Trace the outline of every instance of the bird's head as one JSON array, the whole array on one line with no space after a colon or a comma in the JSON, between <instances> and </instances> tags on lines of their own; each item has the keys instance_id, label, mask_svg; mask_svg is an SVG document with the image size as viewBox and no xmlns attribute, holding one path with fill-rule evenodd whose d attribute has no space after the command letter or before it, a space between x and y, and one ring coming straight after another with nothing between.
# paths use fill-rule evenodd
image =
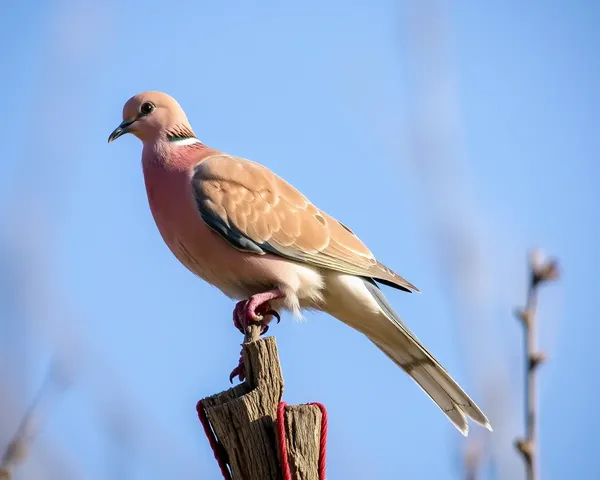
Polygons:
<instances>
[{"instance_id":1,"label":"bird's head","mask_svg":"<svg viewBox=\"0 0 600 480\"><path fill-rule=\"evenodd\" d=\"M196 138L183 110L175 99L165 93L153 91L136 94L126 102L123 108L123 121L110 135L108 139L109 143L127 133L131 133L144 142L152 142L161 138L181 140L187 138Z\"/></svg>"}]
</instances>

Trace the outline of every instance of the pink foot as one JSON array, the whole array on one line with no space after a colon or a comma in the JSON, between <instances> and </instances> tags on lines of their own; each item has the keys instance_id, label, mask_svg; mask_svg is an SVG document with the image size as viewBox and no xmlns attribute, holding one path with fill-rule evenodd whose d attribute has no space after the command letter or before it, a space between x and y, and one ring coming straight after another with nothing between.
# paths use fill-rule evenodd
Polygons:
<instances>
[{"instance_id":1,"label":"pink foot","mask_svg":"<svg viewBox=\"0 0 600 480\"><path fill-rule=\"evenodd\" d=\"M233 379L237 376L240 382L243 382L245 379L245 367L243 359L243 355L240 355L240 358L237 366L231 372L229 377L230 383L233 383Z\"/></svg>"},{"instance_id":2,"label":"pink foot","mask_svg":"<svg viewBox=\"0 0 600 480\"><path fill-rule=\"evenodd\" d=\"M272 316L276 318L278 324L280 321L279 313L271 308L270 301L281 298L284 296L278 288L266 292L257 294L252 296L247 300L241 301L236 304L233 313L233 321L234 325L241 333L245 334L247 326L251 324L260 324L262 328L261 335L266 333L269 327L267 323L264 323L265 317ZM245 380L245 369L242 354L237 366L230 374L230 382L233 383L233 379L237 376L241 382Z\"/></svg>"},{"instance_id":3,"label":"pink foot","mask_svg":"<svg viewBox=\"0 0 600 480\"><path fill-rule=\"evenodd\" d=\"M247 302L248 301L244 300L237 303L234 309L233 314L233 322L235 327L244 335L245 329L245 307Z\"/></svg>"},{"instance_id":4,"label":"pink foot","mask_svg":"<svg viewBox=\"0 0 600 480\"><path fill-rule=\"evenodd\" d=\"M268 325L264 321L266 316L274 316L279 324L280 318L279 313L271 308L270 301L276 299L282 298L283 295L278 288L262 293L251 296L248 300L241 301L236 304L233 313L233 321L234 325L240 332L245 334L246 328L248 325L257 323L262 324L263 329L261 334L267 333Z\"/></svg>"}]
</instances>

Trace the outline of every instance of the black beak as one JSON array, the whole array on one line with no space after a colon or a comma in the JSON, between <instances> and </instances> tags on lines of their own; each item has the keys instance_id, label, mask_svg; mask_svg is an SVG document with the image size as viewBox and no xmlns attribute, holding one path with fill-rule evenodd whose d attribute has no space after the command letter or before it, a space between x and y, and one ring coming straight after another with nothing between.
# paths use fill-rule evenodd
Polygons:
<instances>
[{"instance_id":1,"label":"black beak","mask_svg":"<svg viewBox=\"0 0 600 480\"><path fill-rule=\"evenodd\" d=\"M132 120L124 121L112 132L108 138L108 143L109 143L115 140L121 136L125 134L129 133L129 131L128 127L132 125L137 119L137 118Z\"/></svg>"}]
</instances>

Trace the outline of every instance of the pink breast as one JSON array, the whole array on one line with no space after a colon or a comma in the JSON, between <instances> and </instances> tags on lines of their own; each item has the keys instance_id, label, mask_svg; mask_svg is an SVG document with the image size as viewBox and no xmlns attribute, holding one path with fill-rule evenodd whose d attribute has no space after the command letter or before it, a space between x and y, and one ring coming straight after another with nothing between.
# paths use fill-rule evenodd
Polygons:
<instances>
[{"instance_id":1,"label":"pink breast","mask_svg":"<svg viewBox=\"0 0 600 480\"><path fill-rule=\"evenodd\" d=\"M189 270L221 290L227 295L234 298L246 298L274 285L288 284L295 285L299 283L294 264L272 254L260 255L243 252L234 248L208 227L202 219L197 209L190 181L191 169L169 169L151 162L144 162L144 176L150 209L162 237L173 253Z\"/></svg>"},{"instance_id":2,"label":"pink breast","mask_svg":"<svg viewBox=\"0 0 600 480\"><path fill-rule=\"evenodd\" d=\"M207 226L200 216L195 202L190 181L190 174L186 171L175 171L167 170L160 166L150 164L144 166L144 174L148 199L151 211L162 238L179 261L195 274L232 296L245 296L247 292L235 292L237 283L245 283L243 278L254 278L261 273L256 271L255 258L248 259L249 255L233 248Z\"/></svg>"}]
</instances>

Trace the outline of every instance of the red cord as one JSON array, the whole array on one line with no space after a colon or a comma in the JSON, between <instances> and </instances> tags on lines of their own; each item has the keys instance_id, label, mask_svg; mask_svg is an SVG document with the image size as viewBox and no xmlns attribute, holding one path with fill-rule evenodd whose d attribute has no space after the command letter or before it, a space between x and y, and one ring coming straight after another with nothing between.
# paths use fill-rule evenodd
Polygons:
<instances>
[{"instance_id":1,"label":"red cord","mask_svg":"<svg viewBox=\"0 0 600 480\"><path fill-rule=\"evenodd\" d=\"M199 419L203 427L205 433L208 439L215 458L217 461L224 479L227 480L232 480L232 478L225 459L226 453L223 446L218 441L212 429L201 401L198 401L196 408Z\"/></svg>"},{"instance_id":2,"label":"red cord","mask_svg":"<svg viewBox=\"0 0 600 480\"><path fill-rule=\"evenodd\" d=\"M278 404L277 415L278 443L283 472L283 480L292 480L292 476L288 457L287 444L285 430L285 407L288 405L283 401ZM320 444L318 466L318 474L320 480L325 480L326 468L326 446L328 422L327 419L327 409L320 403L315 402L307 404L317 406L322 413L320 439Z\"/></svg>"},{"instance_id":3,"label":"red cord","mask_svg":"<svg viewBox=\"0 0 600 480\"><path fill-rule=\"evenodd\" d=\"M292 480L291 471L289 464L285 428L285 407L287 406L286 402L282 401L278 404L277 415L278 445L283 476L283 480Z\"/></svg>"},{"instance_id":4,"label":"red cord","mask_svg":"<svg viewBox=\"0 0 600 480\"><path fill-rule=\"evenodd\" d=\"M214 455L220 468L222 475L225 480L232 480L231 474L228 468L224 447L218 441L212 429L201 401L199 401L196 407L199 419L202 425ZM278 404L277 415L278 447L282 466L283 480L292 480L292 476L288 456L285 428L285 407L288 405L283 401ZM328 422L326 408L320 403L314 402L307 404L316 406L320 409L322 416L321 422L320 443L318 466L318 474L320 480L325 480L326 466L326 446Z\"/></svg>"},{"instance_id":5,"label":"red cord","mask_svg":"<svg viewBox=\"0 0 600 480\"><path fill-rule=\"evenodd\" d=\"M320 410L322 415L321 422L320 442L319 459L319 476L320 480L326 480L326 452L328 421L327 411L324 405L318 402L312 402L311 405L317 406Z\"/></svg>"}]
</instances>

